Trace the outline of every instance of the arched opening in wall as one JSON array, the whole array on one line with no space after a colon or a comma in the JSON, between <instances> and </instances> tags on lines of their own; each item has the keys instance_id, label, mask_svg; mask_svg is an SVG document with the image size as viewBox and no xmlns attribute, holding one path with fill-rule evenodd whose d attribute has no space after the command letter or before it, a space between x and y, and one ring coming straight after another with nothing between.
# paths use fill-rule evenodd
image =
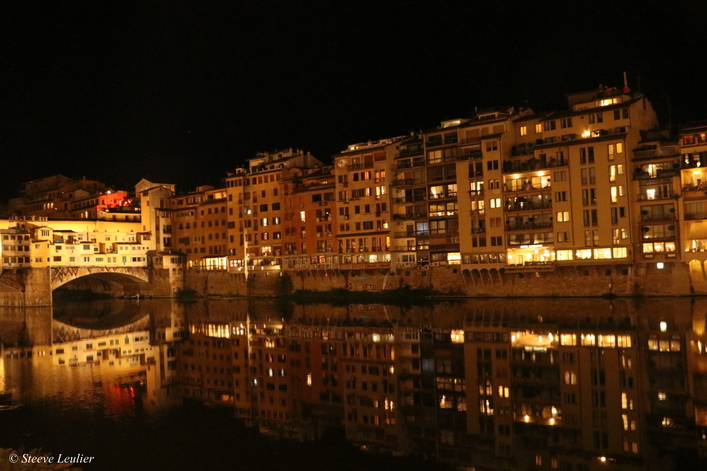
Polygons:
<instances>
[{"instance_id":1,"label":"arched opening in wall","mask_svg":"<svg viewBox=\"0 0 707 471\"><path fill-rule=\"evenodd\" d=\"M119 273L93 273L72 279L55 288L52 292L53 302L61 301L84 300L116 298L145 298L151 294L150 285L145 281L130 275Z\"/></svg>"},{"instance_id":2,"label":"arched opening in wall","mask_svg":"<svg viewBox=\"0 0 707 471\"><path fill-rule=\"evenodd\" d=\"M501 275L498 269L494 268L492 268L489 273L492 277L493 278L497 279L499 284L501 285L503 284L503 280Z\"/></svg>"},{"instance_id":3,"label":"arched opening in wall","mask_svg":"<svg viewBox=\"0 0 707 471\"><path fill-rule=\"evenodd\" d=\"M489 270L484 268L480 270L480 277L481 281L485 284L487 283L491 283L492 281L490 277Z\"/></svg>"},{"instance_id":4,"label":"arched opening in wall","mask_svg":"<svg viewBox=\"0 0 707 471\"><path fill-rule=\"evenodd\" d=\"M707 271L706 272L705 267L702 261L696 259L688 260L688 267L690 276L693 282L697 281L699 282L705 280Z\"/></svg>"},{"instance_id":5,"label":"arched opening in wall","mask_svg":"<svg viewBox=\"0 0 707 471\"><path fill-rule=\"evenodd\" d=\"M480 274L478 269L472 269L470 273L471 274L471 278L475 283L481 281Z\"/></svg>"}]
</instances>

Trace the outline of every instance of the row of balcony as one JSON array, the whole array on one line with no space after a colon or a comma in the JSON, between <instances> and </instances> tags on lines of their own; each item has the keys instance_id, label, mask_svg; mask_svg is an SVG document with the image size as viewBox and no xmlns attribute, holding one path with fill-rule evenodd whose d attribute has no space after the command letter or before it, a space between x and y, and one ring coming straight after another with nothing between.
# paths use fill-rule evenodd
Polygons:
<instances>
[{"instance_id":1,"label":"row of balcony","mask_svg":"<svg viewBox=\"0 0 707 471\"><path fill-rule=\"evenodd\" d=\"M553 158L548 161L544 161L533 157L533 158L521 161L508 160L503 162L503 166L502 170L504 174L538 170L550 168L560 167L568 165L568 161L565 159L557 159Z\"/></svg>"}]
</instances>

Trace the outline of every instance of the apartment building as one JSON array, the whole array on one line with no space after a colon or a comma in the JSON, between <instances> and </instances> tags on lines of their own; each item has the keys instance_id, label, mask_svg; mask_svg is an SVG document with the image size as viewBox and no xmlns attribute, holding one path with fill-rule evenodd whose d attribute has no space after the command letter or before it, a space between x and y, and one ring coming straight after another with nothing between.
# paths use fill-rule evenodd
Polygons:
<instances>
[{"instance_id":1,"label":"apartment building","mask_svg":"<svg viewBox=\"0 0 707 471\"><path fill-rule=\"evenodd\" d=\"M9 221L6 227L0 228L2 268L9 269L36 267L91 266L114 267L143 267L147 265L146 253L149 249L148 242L143 240L143 234L139 231L141 223L129 222L97 221L79 231L71 221L48 221L42 218L32 220L18 219Z\"/></svg>"},{"instance_id":2,"label":"apartment building","mask_svg":"<svg viewBox=\"0 0 707 471\"><path fill-rule=\"evenodd\" d=\"M286 211L283 204L286 200L286 196L299 184L297 178L307 170L322 167L322 163L310 154L300 150L289 149L285 151L258 154L255 158L249 160L247 169L239 169L229 174L226 180L226 189L228 201L228 215L231 219L227 232L229 244L228 255L228 269L233 272L252 270L256 271L281 269L285 252L283 233L286 228L299 234L300 249L306 249L306 218L304 208L290 208Z\"/></svg>"},{"instance_id":3,"label":"apartment building","mask_svg":"<svg viewBox=\"0 0 707 471\"><path fill-rule=\"evenodd\" d=\"M187 268L226 269L228 244L227 235L227 198L226 189L204 185L185 195L171 196L167 204L171 215L171 224L162 228L163 234L171 234L171 247L176 251L186 255Z\"/></svg>"},{"instance_id":4,"label":"apartment building","mask_svg":"<svg viewBox=\"0 0 707 471\"><path fill-rule=\"evenodd\" d=\"M703 264L707 258L707 174L704 167L707 163L707 121L687 123L680 132L679 141L680 163L675 168L680 168L682 185L681 192L683 207L678 219L683 229L679 236L683 248L680 252L684 262L698 261Z\"/></svg>"},{"instance_id":5,"label":"apartment building","mask_svg":"<svg viewBox=\"0 0 707 471\"><path fill-rule=\"evenodd\" d=\"M59 174L54 176L23 183L20 192L20 197L10 200L10 211L17 216L33 216L46 217L54 219L102 219L139 221L139 209L127 191L110 189L104 183L84 178L78 179L72 179Z\"/></svg>"},{"instance_id":6,"label":"apartment building","mask_svg":"<svg viewBox=\"0 0 707 471\"><path fill-rule=\"evenodd\" d=\"M333 167L323 167L290 178L289 187L285 189L284 202L286 212L283 240L285 248L285 268L290 269L330 269L338 265L337 244L336 234L338 233L335 194L335 176Z\"/></svg>"},{"instance_id":7,"label":"apartment building","mask_svg":"<svg viewBox=\"0 0 707 471\"><path fill-rule=\"evenodd\" d=\"M402 138L397 137L350 145L345 150L334 156L335 170L337 181L337 208L339 268L344 269L369 268L389 268L391 264L391 203L388 177L394 157L398 151L397 147Z\"/></svg>"}]
</instances>

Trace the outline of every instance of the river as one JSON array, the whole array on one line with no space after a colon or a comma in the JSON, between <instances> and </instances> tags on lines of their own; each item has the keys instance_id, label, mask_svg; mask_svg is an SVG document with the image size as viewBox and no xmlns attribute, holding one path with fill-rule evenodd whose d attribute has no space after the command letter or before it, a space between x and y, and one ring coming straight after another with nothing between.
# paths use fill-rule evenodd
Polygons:
<instances>
[{"instance_id":1,"label":"river","mask_svg":"<svg viewBox=\"0 0 707 471\"><path fill-rule=\"evenodd\" d=\"M24 459L66 461L82 469L387 469L400 466L433 469L554 469L583 471L593 469L705 469L707 450L707 358L705 326L707 298L599 299L574 298L536 299L439 300L422 306L296 304L271 299L211 300L182 305L170 300L119 300L57 303L53 308L0 308L0 469L22 469Z\"/></svg>"}]
</instances>

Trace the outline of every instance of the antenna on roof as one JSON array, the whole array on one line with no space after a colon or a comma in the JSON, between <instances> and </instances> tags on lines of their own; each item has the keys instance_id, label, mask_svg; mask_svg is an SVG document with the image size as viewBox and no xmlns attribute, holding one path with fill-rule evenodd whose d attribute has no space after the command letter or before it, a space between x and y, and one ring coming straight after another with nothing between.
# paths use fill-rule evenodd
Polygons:
<instances>
[{"instance_id":1,"label":"antenna on roof","mask_svg":"<svg viewBox=\"0 0 707 471\"><path fill-rule=\"evenodd\" d=\"M628 94L632 91L631 90L628 86L627 79L627 75L625 71L623 73L624 86L623 88L623 92L624 94Z\"/></svg>"}]
</instances>

